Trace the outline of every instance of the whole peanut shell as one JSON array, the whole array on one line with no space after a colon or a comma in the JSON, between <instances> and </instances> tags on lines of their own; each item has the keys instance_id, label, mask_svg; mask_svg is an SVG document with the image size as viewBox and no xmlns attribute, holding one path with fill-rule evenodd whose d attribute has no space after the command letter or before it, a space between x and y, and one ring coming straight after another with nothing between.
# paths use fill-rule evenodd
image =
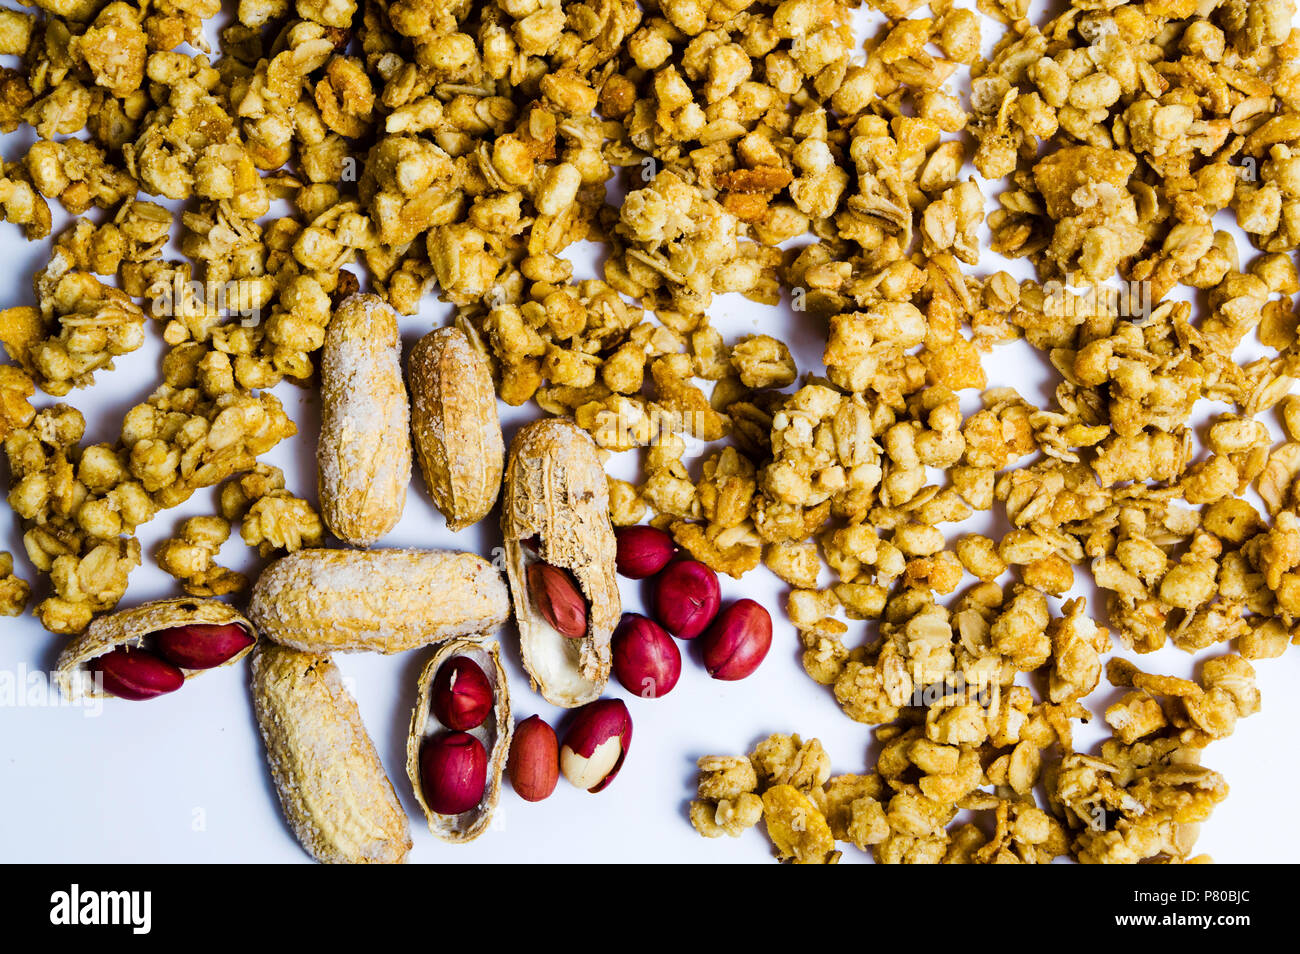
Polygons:
<instances>
[{"instance_id":1,"label":"whole peanut shell","mask_svg":"<svg viewBox=\"0 0 1300 954\"><path fill-rule=\"evenodd\" d=\"M302 846L322 863L403 863L412 845L408 820L337 667L328 656L306 653L273 644L263 644L252 660L252 690L255 713L284 815Z\"/></svg>"},{"instance_id":2,"label":"whole peanut shell","mask_svg":"<svg viewBox=\"0 0 1300 954\"><path fill-rule=\"evenodd\" d=\"M458 637L483 638L508 620L511 605L505 582L491 563L476 554L441 550L343 550L306 549L279 559L265 569L254 586L248 612L265 638L307 652L361 651L400 652Z\"/></svg>"},{"instance_id":3,"label":"whole peanut shell","mask_svg":"<svg viewBox=\"0 0 1300 954\"><path fill-rule=\"evenodd\" d=\"M497 413L495 388L486 360L471 344L464 332L454 327L435 330L421 338L408 355L408 373L411 395L411 425L416 457L430 495L454 532L478 522L491 510L498 496L503 473L504 443Z\"/></svg>"},{"instance_id":4,"label":"whole peanut shell","mask_svg":"<svg viewBox=\"0 0 1300 954\"><path fill-rule=\"evenodd\" d=\"M394 527L402 513L412 465L408 400L401 369L397 313L377 295L357 294L342 301L327 326L321 357L321 423L317 454L319 493L322 519L333 534L345 542L358 546L369 546Z\"/></svg>"}]
</instances>

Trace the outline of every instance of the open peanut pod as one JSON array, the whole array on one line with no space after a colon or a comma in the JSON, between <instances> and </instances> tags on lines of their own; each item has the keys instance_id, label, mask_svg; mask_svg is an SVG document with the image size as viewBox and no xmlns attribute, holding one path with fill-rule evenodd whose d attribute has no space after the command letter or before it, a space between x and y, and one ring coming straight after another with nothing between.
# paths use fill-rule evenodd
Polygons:
<instances>
[{"instance_id":1,"label":"open peanut pod","mask_svg":"<svg viewBox=\"0 0 1300 954\"><path fill-rule=\"evenodd\" d=\"M534 685L551 704L575 708L599 697L608 679L611 665L610 639L622 610L615 572L616 540L608 514L608 482L592 439L571 421L552 417L522 427L512 444L506 473L502 520L507 570L519 633L522 662Z\"/></svg>"},{"instance_id":2,"label":"open peanut pod","mask_svg":"<svg viewBox=\"0 0 1300 954\"><path fill-rule=\"evenodd\" d=\"M454 640L440 646L421 674L407 742L407 770L416 798L428 820L431 833L447 842L458 843L472 841L486 829L499 800L501 778L510 748L512 729L508 681L500 660L499 643Z\"/></svg>"},{"instance_id":3,"label":"open peanut pod","mask_svg":"<svg viewBox=\"0 0 1300 954\"><path fill-rule=\"evenodd\" d=\"M68 698L116 696L131 699L148 699L179 689L183 682L211 668L232 665L252 651L258 636L252 623L229 605L213 599L178 598L150 602L96 619L60 653L55 678L63 695Z\"/></svg>"}]
</instances>

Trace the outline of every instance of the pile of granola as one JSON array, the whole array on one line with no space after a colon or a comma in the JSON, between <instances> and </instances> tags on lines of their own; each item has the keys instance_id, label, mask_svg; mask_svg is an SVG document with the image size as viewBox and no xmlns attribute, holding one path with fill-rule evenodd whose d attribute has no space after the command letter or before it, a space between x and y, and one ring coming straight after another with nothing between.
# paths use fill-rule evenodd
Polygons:
<instances>
[{"instance_id":1,"label":"pile of granola","mask_svg":"<svg viewBox=\"0 0 1300 954\"><path fill-rule=\"evenodd\" d=\"M873 774L829 779L829 766L794 783L763 767L773 746L800 747L776 735L745 759L704 759L692 819L703 835L735 834L764 815L779 856L804 861L835 860L834 842L851 842L883 861L1045 861L1068 852L1083 861L1188 860L1198 824L1228 791L1222 777L1198 764L1202 750L1260 707L1250 660L1279 656L1298 637L1287 577L1300 563L1293 549L1298 398L1286 396L1296 373L1296 269L1287 217L1300 211L1279 179L1290 160L1297 50L1290 3L1109 5L1081 2L1041 28L1026 20L1027 5L980 8L1009 26L990 58L972 63L970 111L963 119L979 146L970 159L984 180L1009 179L989 220L994 252L1031 260L1039 280L1017 281L1003 271L980 280L959 266L975 262L961 238L983 209L951 186L940 196L913 196L910 206L922 240L880 261L880 245L855 243L841 202L835 224L785 266L792 284L810 289L810 307L828 316L827 381L812 380L776 409L751 514L768 565L793 587L788 609L805 642L804 666L853 719L874 725L881 750ZM1080 701L1098 685L1113 638L1128 651L1205 651L1197 681L1145 674L1117 658L1105 669L1110 684L1132 689L1103 714L1114 735L1095 757L1074 751L1070 722L1091 717ZM963 420L955 391L985 385L979 354L1019 337L1043 352L1059 375L1051 405L1038 409L1008 386L983 390L983 409ZM1074 598L1055 608L1083 565L1106 596L1104 628ZM944 535L941 526L997 507L1011 527L998 541L979 534ZM1211 220L1229 208L1256 248L1243 269L1236 241ZM1192 412L1200 399L1225 403L1194 453ZM1277 407L1289 442L1278 447L1258 415ZM874 153L896 157L909 117L890 115L892 140ZM1250 332L1268 356L1240 366L1233 355ZM813 540L838 580L818 588ZM993 827L953 821L960 810L992 814ZM1206 291L1207 310L1175 297L1181 287ZM852 644L845 618L879 623ZM885 27L884 46L901 30L922 26L900 19ZM925 141L937 158L940 126ZM1242 497L1256 489L1265 514Z\"/></svg>"},{"instance_id":2,"label":"pile of granola","mask_svg":"<svg viewBox=\"0 0 1300 954\"><path fill-rule=\"evenodd\" d=\"M0 132L30 126L36 142L0 166L0 215L34 241L51 235L55 202L72 218L33 280L36 304L0 311L0 429L28 561L50 581L34 612L51 633L75 634L117 603L142 555L135 528L205 488L220 486L220 513L186 519L153 557L191 595L232 594L247 581L215 560L232 527L262 557L324 543L321 517L258 457L297 431L271 387L312 382L333 303L366 282L406 315L434 292L492 367L500 399L571 417L610 453L644 449L640 481L610 480L610 515L619 526L650 519L695 558L735 578L763 564L789 585L788 614L803 639L805 670L882 744L873 774L832 778L819 744L776 735L747 758L706 759L692 820L704 835L735 834L763 819L781 857L827 861L848 841L886 861L1187 860L1197 824L1227 792L1199 753L1259 706L1251 660L1275 657L1300 636L1300 398L1294 397L1300 281L1300 44L1290 0L1078 0L1048 23L1031 22L1028 0L978 0L978 12L945 1L871 0L877 26L860 46L847 0L491 0L447 5L417 0L244 0L220 30L213 0L35 0L36 11L0 11L0 51L21 61L0 69ZM167 346L158 390L125 415L117 441L86 445L82 414L65 403L34 407L35 392L64 399L142 344L153 326ZM709 320L733 291L825 330L824 368L798 368L786 343L765 333L727 341ZM1045 408L986 378L982 356L1019 338L1045 353L1056 387ZM1096 756L1074 752L1071 728L1103 675L1129 693L1104 712L1114 736ZM1102 663L1116 643L1138 654L1172 645L1207 655L1194 682ZM1000 256L1028 259L1036 279L979 271L982 229ZM602 278L577 279L569 251L583 241L604 244ZM0 611L21 613L29 592L1 555ZM980 511L1006 516L1003 535L944 531ZM1105 607L1065 598L1085 571L1105 593ZM1194 442L1199 401L1225 407ZM1277 446L1260 416L1276 408L1289 440ZM1233 217L1252 245L1240 248L1218 213ZM964 415L961 392L975 389L983 407ZM1266 356L1238 363L1246 339ZM981 56L981 29L1001 37Z\"/></svg>"}]
</instances>

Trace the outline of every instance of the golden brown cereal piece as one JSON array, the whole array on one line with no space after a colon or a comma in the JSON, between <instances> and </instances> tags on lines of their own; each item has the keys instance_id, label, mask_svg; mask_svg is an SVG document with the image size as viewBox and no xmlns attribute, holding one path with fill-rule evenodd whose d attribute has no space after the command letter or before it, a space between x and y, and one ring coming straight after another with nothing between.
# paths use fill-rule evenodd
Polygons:
<instances>
[{"instance_id":1,"label":"golden brown cereal piece","mask_svg":"<svg viewBox=\"0 0 1300 954\"><path fill-rule=\"evenodd\" d=\"M698 799L691 802L689 813L692 824L702 836L712 838L723 836L738 837L743 831L757 823L762 814L762 801L755 792L758 782L753 763L747 757L706 756L699 759Z\"/></svg>"},{"instance_id":2,"label":"golden brown cereal piece","mask_svg":"<svg viewBox=\"0 0 1300 954\"><path fill-rule=\"evenodd\" d=\"M345 687L340 672L329 657L302 652L272 644L263 644L252 663L252 690L255 712L284 814L301 845L322 863L397 863L404 862L411 846L408 820L360 718L356 703Z\"/></svg>"},{"instance_id":3,"label":"golden brown cereal piece","mask_svg":"<svg viewBox=\"0 0 1300 954\"><path fill-rule=\"evenodd\" d=\"M825 818L809 798L791 785L781 784L768 789L762 796L764 820L779 860L803 864L822 864L835 862L838 858L830 828Z\"/></svg>"},{"instance_id":4,"label":"golden brown cereal piece","mask_svg":"<svg viewBox=\"0 0 1300 954\"><path fill-rule=\"evenodd\" d=\"M724 835L735 837L757 824L763 814L763 803L761 797L745 791L733 798L726 798L713 802L699 799L691 801L689 815L693 827L704 837L715 838Z\"/></svg>"},{"instance_id":5,"label":"golden brown cereal piece","mask_svg":"<svg viewBox=\"0 0 1300 954\"><path fill-rule=\"evenodd\" d=\"M768 335L758 335L744 338L733 347L731 362L746 387L756 389L772 387L781 388L793 383L797 375L797 370L788 348L784 343Z\"/></svg>"},{"instance_id":6,"label":"golden brown cereal piece","mask_svg":"<svg viewBox=\"0 0 1300 954\"><path fill-rule=\"evenodd\" d=\"M646 506L636 487L629 482L612 477L607 480L609 493L611 522L616 526L631 526L642 522L645 516Z\"/></svg>"},{"instance_id":7,"label":"golden brown cereal piece","mask_svg":"<svg viewBox=\"0 0 1300 954\"><path fill-rule=\"evenodd\" d=\"M308 652L359 651L400 652L456 637L490 634L510 616L509 594L499 572L486 560L474 554L449 551L304 549L271 563L254 585L248 613L266 638Z\"/></svg>"},{"instance_id":8,"label":"golden brown cereal piece","mask_svg":"<svg viewBox=\"0 0 1300 954\"><path fill-rule=\"evenodd\" d=\"M28 583L15 575L13 557L8 551L0 551L0 615L17 616L23 612L30 596L30 587Z\"/></svg>"},{"instance_id":9,"label":"golden brown cereal piece","mask_svg":"<svg viewBox=\"0 0 1300 954\"><path fill-rule=\"evenodd\" d=\"M831 778L825 787L826 799L823 810L833 834L837 841L857 840L850 837L855 818L860 828L865 821L864 814L871 810L863 802L867 800L878 804L877 800L885 789L880 778L873 774L858 775L842 775Z\"/></svg>"},{"instance_id":10,"label":"golden brown cereal piece","mask_svg":"<svg viewBox=\"0 0 1300 954\"><path fill-rule=\"evenodd\" d=\"M1130 692L1105 710L1105 720L1122 742L1130 744L1165 727L1167 722L1162 708L1157 700L1144 692Z\"/></svg>"},{"instance_id":11,"label":"golden brown cereal piece","mask_svg":"<svg viewBox=\"0 0 1300 954\"><path fill-rule=\"evenodd\" d=\"M795 587L808 589L815 588L821 564L815 543L810 541L802 543L780 543L768 544L763 550L763 563L784 581Z\"/></svg>"},{"instance_id":12,"label":"golden brown cereal piece","mask_svg":"<svg viewBox=\"0 0 1300 954\"><path fill-rule=\"evenodd\" d=\"M475 524L491 510L499 494L504 464L504 443L497 414L495 391L486 360L471 344L464 332L456 328L443 328L424 336L412 349L407 361L411 393L411 424L417 460L431 496L453 531Z\"/></svg>"},{"instance_id":13,"label":"golden brown cereal piece","mask_svg":"<svg viewBox=\"0 0 1300 954\"><path fill-rule=\"evenodd\" d=\"M80 633L90 624L95 614L114 607L125 593L129 574L142 561L139 541L133 538L121 538L97 544L81 555L70 550L51 529L36 527L23 536L29 557L45 562L54 593L36 606L34 614L49 632L70 635Z\"/></svg>"},{"instance_id":14,"label":"golden brown cereal piece","mask_svg":"<svg viewBox=\"0 0 1300 954\"><path fill-rule=\"evenodd\" d=\"M397 317L393 308L375 295L355 295L340 304L327 328L321 359L321 425L317 456L321 513L327 527L340 539L357 546L369 546L390 530L400 518L410 477L411 449L407 395L401 372Z\"/></svg>"},{"instance_id":15,"label":"golden brown cereal piece","mask_svg":"<svg viewBox=\"0 0 1300 954\"><path fill-rule=\"evenodd\" d=\"M241 538L249 547L255 547L263 558L270 557L277 549L292 553L304 547L319 547L322 543L324 530L321 519L309 502L284 490L272 490L253 502L243 517L240 529Z\"/></svg>"},{"instance_id":16,"label":"golden brown cereal piece","mask_svg":"<svg viewBox=\"0 0 1300 954\"><path fill-rule=\"evenodd\" d=\"M187 519L178 527L178 535L164 541L156 555L159 567L180 581L185 592L193 596L221 596L244 589L248 583L244 575L220 566L215 561L221 546L229 536L230 526L224 518L216 516L201 516Z\"/></svg>"},{"instance_id":17,"label":"golden brown cereal piece","mask_svg":"<svg viewBox=\"0 0 1300 954\"><path fill-rule=\"evenodd\" d=\"M830 775L830 759L818 739L814 738L805 742L797 735L789 736L777 733L770 736L758 744L750 757L760 780L765 786L788 784L802 791L819 788L826 782Z\"/></svg>"},{"instance_id":18,"label":"golden brown cereal piece","mask_svg":"<svg viewBox=\"0 0 1300 954\"><path fill-rule=\"evenodd\" d=\"M232 478L222 485L219 497L221 515L232 524L246 515L254 502L271 493L285 489L285 481L283 472L280 468L259 463L253 469Z\"/></svg>"},{"instance_id":19,"label":"golden brown cereal piece","mask_svg":"<svg viewBox=\"0 0 1300 954\"><path fill-rule=\"evenodd\" d=\"M8 365L0 365L0 441L5 440L13 430L25 427L30 424L36 413L29 400L34 395L34 385L30 377L21 369Z\"/></svg>"}]
</instances>

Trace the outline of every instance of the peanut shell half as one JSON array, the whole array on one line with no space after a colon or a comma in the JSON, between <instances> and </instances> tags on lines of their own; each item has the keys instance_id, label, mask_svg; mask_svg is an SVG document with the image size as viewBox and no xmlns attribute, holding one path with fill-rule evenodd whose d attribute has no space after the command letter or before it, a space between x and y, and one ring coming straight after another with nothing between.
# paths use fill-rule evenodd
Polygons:
<instances>
[{"instance_id":1,"label":"peanut shell half","mask_svg":"<svg viewBox=\"0 0 1300 954\"><path fill-rule=\"evenodd\" d=\"M69 699L85 697L111 698L111 694L98 691L88 674L88 663L120 647L140 647L151 634L175 627L197 624L214 625L239 624L256 639L258 634L252 623L232 607L218 600L187 597L154 601L97 618L61 652L57 662L55 678L62 694ZM254 649L255 642L215 669L233 665ZM183 670L187 680L209 670Z\"/></svg>"},{"instance_id":2,"label":"peanut shell half","mask_svg":"<svg viewBox=\"0 0 1300 954\"><path fill-rule=\"evenodd\" d=\"M455 844L471 841L487 829L499 800L501 779L508 754L513 730L507 677L500 659L499 644L494 640L483 642L454 640L439 647L421 673L408 737L406 767L416 798L425 814L431 831L438 838ZM477 664L487 677L493 689L493 709L482 724L468 732L482 742L488 754L487 783L482 800L473 810L456 815L439 814L431 810L424 796L420 767L420 751L423 741L445 729L432 712L431 691L436 676L442 665L457 656L465 656Z\"/></svg>"}]
</instances>

